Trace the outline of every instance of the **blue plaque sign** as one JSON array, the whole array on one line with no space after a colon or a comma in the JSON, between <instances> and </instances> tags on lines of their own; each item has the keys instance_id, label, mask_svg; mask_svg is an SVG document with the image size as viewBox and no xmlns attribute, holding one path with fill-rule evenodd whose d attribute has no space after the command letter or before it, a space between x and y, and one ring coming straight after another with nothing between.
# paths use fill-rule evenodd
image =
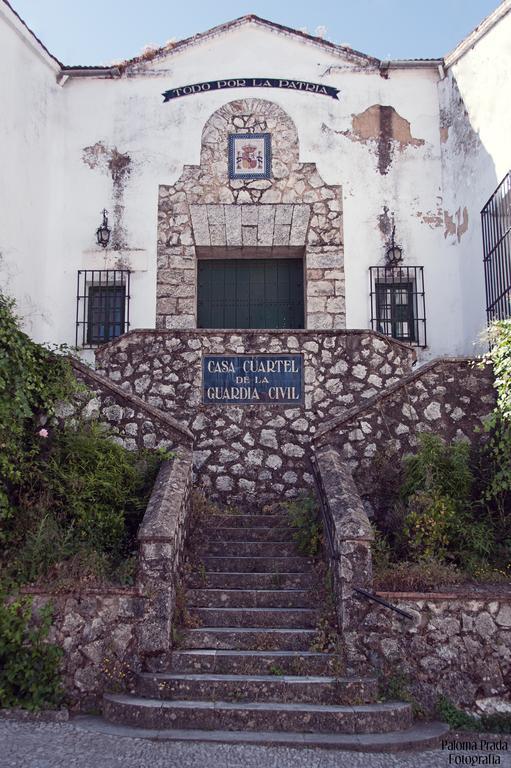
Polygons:
<instances>
[{"instance_id":1,"label":"blue plaque sign","mask_svg":"<svg viewBox=\"0 0 511 768\"><path fill-rule=\"evenodd\" d=\"M204 356L202 366L202 401L206 404L234 404L241 405L251 404L300 405L303 401L303 358L301 354L267 354L265 355L218 355Z\"/></svg>"}]
</instances>

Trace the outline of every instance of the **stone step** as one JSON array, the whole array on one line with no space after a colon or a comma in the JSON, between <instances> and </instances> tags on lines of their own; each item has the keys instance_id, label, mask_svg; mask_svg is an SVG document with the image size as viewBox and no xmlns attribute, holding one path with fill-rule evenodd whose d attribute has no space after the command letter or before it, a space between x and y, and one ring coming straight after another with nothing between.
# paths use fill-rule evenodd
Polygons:
<instances>
[{"instance_id":1,"label":"stone step","mask_svg":"<svg viewBox=\"0 0 511 768\"><path fill-rule=\"evenodd\" d=\"M252 607L265 608L276 608L281 607L290 608L294 607L299 608L317 607L317 594L312 590L301 590L297 589L285 590L274 589L270 590L256 589L234 589L230 590L220 589L192 589L187 591L187 607L232 607L248 608Z\"/></svg>"},{"instance_id":2,"label":"stone step","mask_svg":"<svg viewBox=\"0 0 511 768\"><path fill-rule=\"evenodd\" d=\"M187 649L252 650L293 650L308 651L316 635L315 631L311 629L296 629L290 628L272 629L256 627L233 628L229 627L209 627L204 626L194 629L184 629L181 635L180 648Z\"/></svg>"},{"instance_id":3,"label":"stone step","mask_svg":"<svg viewBox=\"0 0 511 768\"><path fill-rule=\"evenodd\" d=\"M105 733L117 737L126 737L164 741L183 741L195 743L199 742L231 745L238 744L250 744L262 746L284 746L295 748L335 749L341 751L351 751L368 753L397 752L408 750L421 751L439 746L441 739L445 738L449 732L449 728L445 723L435 722L421 723L404 730L392 731L385 733L350 734L336 733L306 733L269 731L183 730L179 729L165 730L153 730L109 723L96 716L84 715L74 718L73 723L77 728L91 732ZM342 762L347 766L350 762L348 758Z\"/></svg>"},{"instance_id":4,"label":"stone step","mask_svg":"<svg viewBox=\"0 0 511 768\"><path fill-rule=\"evenodd\" d=\"M318 611L306 608L279 608L275 609L267 608L190 608L189 612L192 619L197 619L201 626L216 627L254 627L277 628L315 628L319 617Z\"/></svg>"},{"instance_id":5,"label":"stone step","mask_svg":"<svg viewBox=\"0 0 511 768\"><path fill-rule=\"evenodd\" d=\"M242 702L284 702L322 704L357 704L374 702L377 697L377 680L372 679L311 676L211 674L145 673L137 676L136 685L136 692L139 696L165 700L186 700Z\"/></svg>"},{"instance_id":6,"label":"stone step","mask_svg":"<svg viewBox=\"0 0 511 768\"><path fill-rule=\"evenodd\" d=\"M411 705L406 703L392 702L381 704L366 704L353 706L317 704L260 702L190 701L169 701L118 694L105 694L103 702L103 715L110 722L148 728L167 728L217 730L250 730L336 733L383 733L411 728Z\"/></svg>"},{"instance_id":7,"label":"stone step","mask_svg":"<svg viewBox=\"0 0 511 768\"><path fill-rule=\"evenodd\" d=\"M271 674L275 671L293 675L330 675L338 673L340 664L338 658L332 654L308 651L224 650L200 650L189 650L173 651L172 655L171 666L172 671L178 673L192 673L209 672L217 674L244 674L267 675Z\"/></svg>"},{"instance_id":8,"label":"stone step","mask_svg":"<svg viewBox=\"0 0 511 768\"><path fill-rule=\"evenodd\" d=\"M240 528L244 529L253 528L268 527L275 528L290 527L290 519L288 515L283 513L269 514L263 514L255 513L246 515L231 515L227 514L213 515L207 515L201 522L204 527L213 528Z\"/></svg>"},{"instance_id":9,"label":"stone step","mask_svg":"<svg viewBox=\"0 0 511 768\"><path fill-rule=\"evenodd\" d=\"M292 541L292 532L288 526L276 527L225 527L217 528L205 527L201 529L200 534L201 538L205 541L261 541L283 541L287 542Z\"/></svg>"},{"instance_id":10,"label":"stone step","mask_svg":"<svg viewBox=\"0 0 511 768\"><path fill-rule=\"evenodd\" d=\"M192 589L235 589L248 590L257 589L270 590L307 589L316 586L316 578L314 572L278 573L268 572L264 573L248 572L202 572L196 571L186 577L186 585Z\"/></svg>"},{"instance_id":11,"label":"stone step","mask_svg":"<svg viewBox=\"0 0 511 768\"><path fill-rule=\"evenodd\" d=\"M300 557L300 552L294 542L272 541L259 542L243 541L209 541L201 544L198 550L198 557L210 556L233 557L258 557L271 558Z\"/></svg>"},{"instance_id":12,"label":"stone step","mask_svg":"<svg viewBox=\"0 0 511 768\"><path fill-rule=\"evenodd\" d=\"M313 559L303 557L222 557L208 555L201 558L202 563L207 571L226 572L231 572L235 573L246 572L261 573L265 572L272 573L303 573L312 571L313 563Z\"/></svg>"}]
</instances>

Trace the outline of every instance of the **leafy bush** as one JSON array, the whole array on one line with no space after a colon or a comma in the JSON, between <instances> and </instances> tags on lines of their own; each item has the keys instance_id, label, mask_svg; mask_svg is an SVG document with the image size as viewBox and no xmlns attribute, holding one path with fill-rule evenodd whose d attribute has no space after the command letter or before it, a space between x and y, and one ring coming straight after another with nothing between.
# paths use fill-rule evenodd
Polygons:
<instances>
[{"instance_id":1,"label":"leafy bush","mask_svg":"<svg viewBox=\"0 0 511 768\"><path fill-rule=\"evenodd\" d=\"M85 565L85 573L89 573L93 565L99 578L104 579L115 572L122 579L122 561L130 556L135 546L136 533L148 500L156 474L164 454L160 451L131 452L112 442L99 425L81 426L78 430L56 430L49 435L45 455L32 462L29 473L17 487L18 509L10 534L11 547L7 547L3 556L3 570L19 582L69 575L80 561ZM57 573L52 567L67 560L70 567Z\"/></svg>"},{"instance_id":2,"label":"leafy bush","mask_svg":"<svg viewBox=\"0 0 511 768\"><path fill-rule=\"evenodd\" d=\"M62 650L56 646L46 642L51 624L52 608L49 603L40 613L38 625L31 627L31 599L26 597L8 601L3 590L0 594L0 707L19 707L31 710L46 708L53 709L59 706L63 698L59 669L59 664Z\"/></svg>"},{"instance_id":3,"label":"leafy bush","mask_svg":"<svg viewBox=\"0 0 511 768\"><path fill-rule=\"evenodd\" d=\"M75 385L69 362L49 349L32 341L19 327L19 321L14 311L14 303L0 292L0 542L9 541L9 524L16 513L15 490L26 474L31 463L40 453L41 441L37 434L39 419L46 419L53 414L57 403L69 396Z\"/></svg>"},{"instance_id":4,"label":"leafy bush","mask_svg":"<svg viewBox=\"0 0 511 768\"><path fill-rule=\"evenodd\" d=\"M111 440L99 424L78 425L73 429L59 428L54 417L57 404L70 399L78 386L68 360L33 341L20 330L12 302L0 294L0 542L4 545L0 557L0 578L20 582L41 579L48 576L69 578L80 566L87 575L94 570L100 579L112 577L125 583L132 578L133 567L132 554L137 530L161 460L171 454L160 451L129 452Z\"/></svg>"},{"instance_id":5,"label":"leafy bush","mask_svg":"<svg viewBox=\"0 0 511 768\"><path fill-rule=\"evenodd\" d=\"M293 538L297 545L299 551L303 554L312 557L319 555L322 543L322 525L319 516L319 509L316 500L311 496L307 496L296 500L282 503L283 508L286 510L289 516L293 530Z\"/></svg>"},{"instance_id":6,"label":"leafy bush","mask_svg":"<svg viewBox=\"0 0 511 768\"><path fill-rule=\"evenodd\" d=\"M419 564L431 564L430 569L416 568L408 580L439 581L450 575L439 566L455 566L448 583L458 580L456 570L460 569L473 576L489 570L502 572L509 560L509 542L505 534L506 527L510 528L509 515L499 516L484 498L486 445L476 450L464 442L445 443L438 435L423 433L419 439L419 447L416 453L404 458L401 470L394 473L399 479L391 509L379 519L379 529L383 536L378 538L375 548L377 571L387 581L392 580L389 572L397 561ZM396 573L397 582L407 574Z\"/></svg>"}]
</instances>

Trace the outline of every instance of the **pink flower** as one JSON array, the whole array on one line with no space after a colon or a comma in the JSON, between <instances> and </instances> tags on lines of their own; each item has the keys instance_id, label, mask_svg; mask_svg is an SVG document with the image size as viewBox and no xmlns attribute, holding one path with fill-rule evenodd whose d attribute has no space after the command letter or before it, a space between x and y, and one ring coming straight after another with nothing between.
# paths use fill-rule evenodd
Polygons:
<instances>
[{"instance_id":1,"label":"pink flower","mask_svg":"<svg viewBox=\"0 0 511 768\"><path fill-rule=\"evenodd\" d=\"M48 430L44 428L43 428L39 430L37 434L41 437L43 438L47 438L49 433L48 434Z\"/></svg>"}]
</instances>

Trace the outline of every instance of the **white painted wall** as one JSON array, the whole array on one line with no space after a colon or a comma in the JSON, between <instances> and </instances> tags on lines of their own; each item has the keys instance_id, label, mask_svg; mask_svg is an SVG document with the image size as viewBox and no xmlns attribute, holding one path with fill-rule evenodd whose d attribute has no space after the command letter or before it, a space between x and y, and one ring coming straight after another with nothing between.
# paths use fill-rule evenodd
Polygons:
<instances>
[{"instance_id":1,"label":"white painted wall","mask_svg":"<svg viewBox=\"0 0 511 768\"><path fill-rule=\"evenodd\" d=\"M460 261L462 340L466 351L486 326L484 280L482 257L481 210L511 166L511 13L508 13L454 63L439 86L439 99L445 128L442 145L444 200L445 206L451 211L468 209L468 230L460 239L452 235L448 239L450 253L457 252Z\"/></svg>"},{"instance_id":2,"label":"white painted wall","mask_svg":"<svg viewBox=\"0 0 511 768\"><path fill-rule=\"evenodd\" d=\"M53 147L55 139L56 109L58 90L55 77L61 67L46 54L6 5L0 4L0 286L17 298L18 310L24 317L27 330L38 340L61 338L63 329L56 325L51 302L45 299L43 288L46 273L54 268L54 262L48 249L48 229L50 220L54 212L52 206L52 187Z\"/></svg>"},{"instance_id":3,"label":"white painted wall","mask_svg":"<svg viewBox=\"0 0 511 768\"><path fill-rule=\"evenodd\" d=\"M387 80L376 70L350 61L321 47L252 24L236 28L139 67L139 71L117 79L70 77L62 87L55 85L55 72L0 18L0 52L11 72L7 92L12 113L8 120L0 119L0 152L5 153L11 192L2 191L0 210L7 204L9 223L0 230L0 246L11 274L21 262L25 272L11 277L11 289L24 306L29 295L47 317L47 322L30 325L30 332L39 340L75 342L76 271L82 269L113 267L121 259L133 269L131 315L132 327L155 327L156 223L158 185L175 183L184 165L199 163L201 130L208 117L225 102L245 97L261 97L277 102L295 120L300 140L300 160L315 163L326 182L343 185L347 319L348 328L369 327L369 266L382 264L386 242L377 222L385 206L395 215L396 237L404 249L405 263L425 266L429 348L420 357L471 352L472 330L467 327L466 310L482 292L480 268L467 284L464 274L468 257L476 265L475 234L469 239L470 230L454 245L444 234L444 209L454 213L459 203L451 183L447 197L444 189L450 166L442 167L438 91L447 92L447 80L440 84L437 68L391 70ZM386 175L379 174L375 142L361 142L342 134L353 133L352 118L374 104L390 105L411 124L411 136L424 142L419 146L394 147L394 159ZM335 86L341 90L339 102L324 96L271 89L237 89L189 96L164 104L160 93L172 87L219 78L249 76L303 79ZM103 206L114 212L114 185L106 163L113 149L130 157L130 171L121 198L125 241L120 251L97 249L94 236ZM101 142L106 149L104 161L92 169L84 160L84 150ZM11 63L23 58L23 67ZM110 216L114 229L120 223Z\"/></svg>"}]
</instances>

